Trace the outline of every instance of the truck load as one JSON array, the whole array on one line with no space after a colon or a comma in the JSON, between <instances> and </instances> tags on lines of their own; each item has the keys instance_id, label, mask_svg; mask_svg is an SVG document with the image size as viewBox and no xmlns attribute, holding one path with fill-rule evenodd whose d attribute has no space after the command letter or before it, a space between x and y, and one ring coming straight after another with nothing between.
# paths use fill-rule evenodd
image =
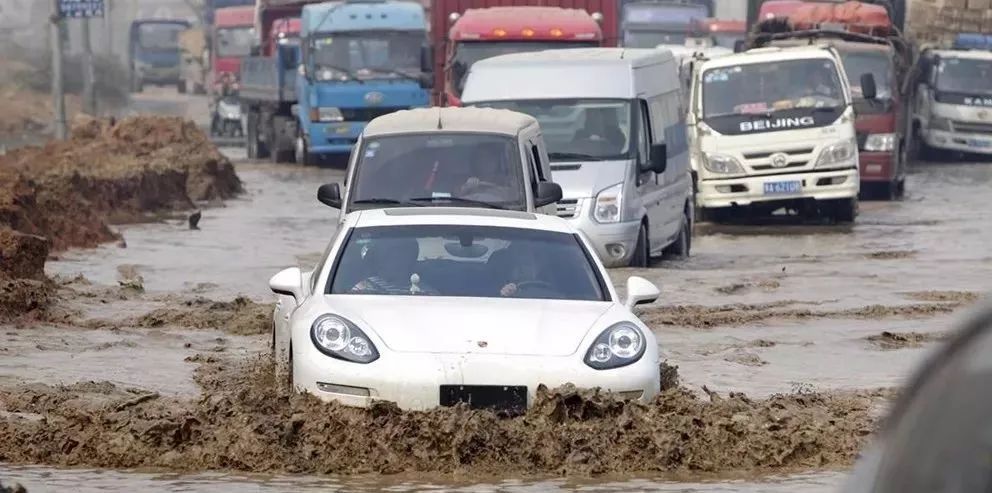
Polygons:
<instances>
[{"instance_id":1,"label":"truck load","mask_svg":"<svg viewBox=\"0 0 992 493\"><path fill-rule=\"evenodd\" d=\"M129 71L131 92L142 92L144 85L150 83L161 85L176 85L178 92L185 92L185 81L181 76L181 51L179 35L191 27L189 21L177 19L145 19L132 22L129 32Z\"/></svg>"},{"instance_id":2,"label":"truck load","mask_svg":"<svg viewBox=\"0 0 992 493\"><path fill-rule=\"evenodd\" d=\"M421 5L409 1L386 0L376 2L357 0L316 3L281 0L264 0L258 4L255 17L258 46L253 51L271 55L246 58L242 63L240 97L245 110L245 137L249 157L308 164L324 157L345 158L349 154L367 122L381 115L400 110L429 105L429 91L433 78L424 11ZM300 17L300 43L284 42L275 30L280 22L291 23L294 17Z\"/></svg>"},{"instance_id":3,"label":"truck load","mask_svg":"<svg viewBox=\"0 0 992 493\"><path fill-rule=\"evenodd\" d=\"M222 84L227 83L237 83L240 76L240 68L241 60L251 55L252 47L255 43L256 35L254 25L255 8L251 6L241 6L218 9L215 14L215 21L212 29L211 70L211 93L216 94L222 92Z\"/></svg>"},{"instance_id":4,"label":"truck load","mask_svg":"<svg viewBox=\"0 0 992 493\"><path fill-rule=\"evenodd\" d=\"M431 35L434 45L434 102L438 105L458 105L465 78L471 65L480 60L504 54L565 48L617 46L617 0L435 0L431 10Z\"/></svg>"}]
</instances>

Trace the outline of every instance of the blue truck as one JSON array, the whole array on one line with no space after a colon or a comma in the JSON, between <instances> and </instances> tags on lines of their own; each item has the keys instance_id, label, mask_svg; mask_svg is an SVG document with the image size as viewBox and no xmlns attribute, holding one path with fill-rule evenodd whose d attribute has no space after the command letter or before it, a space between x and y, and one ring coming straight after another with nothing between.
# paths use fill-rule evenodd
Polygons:
<instances>
[{"instance_id":1,"label":"blue truck","mask_svg":"<svg viewBox=\"0 0 992 493\"><path fill-rule=\"evenodd\" d=\"M404 109L429 106L429 95L433 80L431 50L428 42L424 9L419 3L400 0L348 0L334 2L299 4L301 29L299 42L259 48L266 56L250 57L242 61L240 95L243 107L246 144L249 158L310 164L321 158L346 159L368 121L385 114ZM267 16L264 1L259 3L260 44L267 39L273 23L293 17L295 5L282 1Z\"/></svg>"},{"instance_id":2,"label":"blue truck","mask_svg":"<svg viewBox=\"0 0 992 493\"><path fill-rule=\"evenodd\" d=\"M181 76L179 34L192 26L188 21L180 20L145 19L135 21L130 25L128 47L128 58L129 84L132 92L142 92L146 83L165 85L175 84L179 92L185 92L185 81Z\"/></svg>"},{"instance_id":3,"label":"blue truck","mask_svg":"<svg viewBox=\"0 0 992 493\"><path fill-rule=\"evenodd\" d=\"M713 0L620 0L620 11L619 15L621 46L635 48L654 48L660 45L684 45L688 36L694 19L702 19L714 16Z\"/></svg>"}]
</instances>

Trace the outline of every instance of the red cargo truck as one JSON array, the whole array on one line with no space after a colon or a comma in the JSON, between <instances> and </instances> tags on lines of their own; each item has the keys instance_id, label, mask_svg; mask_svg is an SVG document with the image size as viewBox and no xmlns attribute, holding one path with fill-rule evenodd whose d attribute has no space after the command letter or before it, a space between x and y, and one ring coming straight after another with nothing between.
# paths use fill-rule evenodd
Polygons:
<instances>
[{"instance_id":1,"label":"red cargo truck","mask_svg":"<svg viewBox=\"0 0 992 493\"><path fill-rule=\"evenodd\" d=\"M235 81L239 78L241 58L250 56L255 37L254 28L254 6L249 6L218 8L214 14L214 23L212 36L211 63L211 81L213 93L218 94L222 92L221 85L226 81Z\"/></svg>"},{"instance_id":2,"label":"red cargo truck","mask_svg":"<svg viewBox=\"0 0 992 493\"><path fill-rule=\"evenodd\" d=\"M430 13L435 64L434 105L458 105L463 82L470 66L478 60L503 54L559 48L617 46L617 0L434 0Z\"/></svg>"}]
</instances>

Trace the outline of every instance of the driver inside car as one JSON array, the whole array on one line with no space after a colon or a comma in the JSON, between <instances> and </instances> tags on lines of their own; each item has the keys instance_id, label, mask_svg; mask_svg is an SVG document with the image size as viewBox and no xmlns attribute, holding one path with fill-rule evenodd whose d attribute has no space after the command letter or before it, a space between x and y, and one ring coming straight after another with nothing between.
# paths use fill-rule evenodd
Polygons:
<instances>
[{"instance_id":1,"label":"driver inside car","mask_svg":"<svg viewBox=\"0 0 992 493\"><path fill-rule=\"evenodd\" d=\"M393 295L412 294L439 294L435 290L425 283L415 271L419 255L419 242L413 238L392 238L379 240L369 246L364 256L363 262L368 267L370 274L350 289L351 293L370 294L389 294Z\"/></svg>"},{"instance_id":2,"label":"driver inside car","mask_svg":"<svg viewBox=\"0 0 992 493\"><path fill-rule=\"evenodd\" d=\"M541 268L538 259L533 255L528 255L517 251L512 246L495 254L495 267L507 273L506 281L499 290L500 297L512 297L518 294L525 285L532 284L538 284L543 287L547 284L541 280Z\"/></svg>"}]
</instances>

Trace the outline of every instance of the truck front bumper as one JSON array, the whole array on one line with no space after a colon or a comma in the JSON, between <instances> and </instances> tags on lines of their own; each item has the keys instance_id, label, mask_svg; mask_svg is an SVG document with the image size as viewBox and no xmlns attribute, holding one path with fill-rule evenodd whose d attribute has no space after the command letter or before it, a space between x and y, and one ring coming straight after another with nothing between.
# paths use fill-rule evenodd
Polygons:
<instances>
[{"instance_id":1,"label":"truck front bumper","mask_svg":"<svg viewBox=\"0 0 992 493\"><path fill-rule=\"evenodd\" d=\"M803 173L755 176L734 178L700 180L696 200L700 208L716 208L738 206L746 206L757 203L797 199L831 200L856 197L860 190L859 173L857 168L843 168L839 169ZM765 183L801 181L801 188L796 193L765 193Z\"/></svg>"},{"instance_id":2,"label":"truck front bumper","mask_svg":"<svg viewBox=\"0 0 992 493\"><path fill-rule=\"evenodd\" d=\"M927 145L934 148L971 153L992 154L992 136L984 134L973 134L957 132L951 132L931 129L921 133Z\"/></svg>"},{"instance_id":3,"label":"truck front bumper","mask_svg":"<svg viewBox=\"0 0 992 493\"><path fill-rule=\"evenodd\" d=\"M313 154L335 154L350 153L368 122L333 122L331 123L310 123L308 134L308 144L309 152Z\"/></svg>"},{"instance_id":4,"label":"truck front bumper","mask_svg":"<svg viewBox=\"0 0 992 493\"><path fill-rule=\"evenodd\" d=\"M862 151L859 153L860 177L862 183L872 182L877 183L890 182L896 179L896 158L894 152L874 152Z\"/></svg>"}]
</instances>

